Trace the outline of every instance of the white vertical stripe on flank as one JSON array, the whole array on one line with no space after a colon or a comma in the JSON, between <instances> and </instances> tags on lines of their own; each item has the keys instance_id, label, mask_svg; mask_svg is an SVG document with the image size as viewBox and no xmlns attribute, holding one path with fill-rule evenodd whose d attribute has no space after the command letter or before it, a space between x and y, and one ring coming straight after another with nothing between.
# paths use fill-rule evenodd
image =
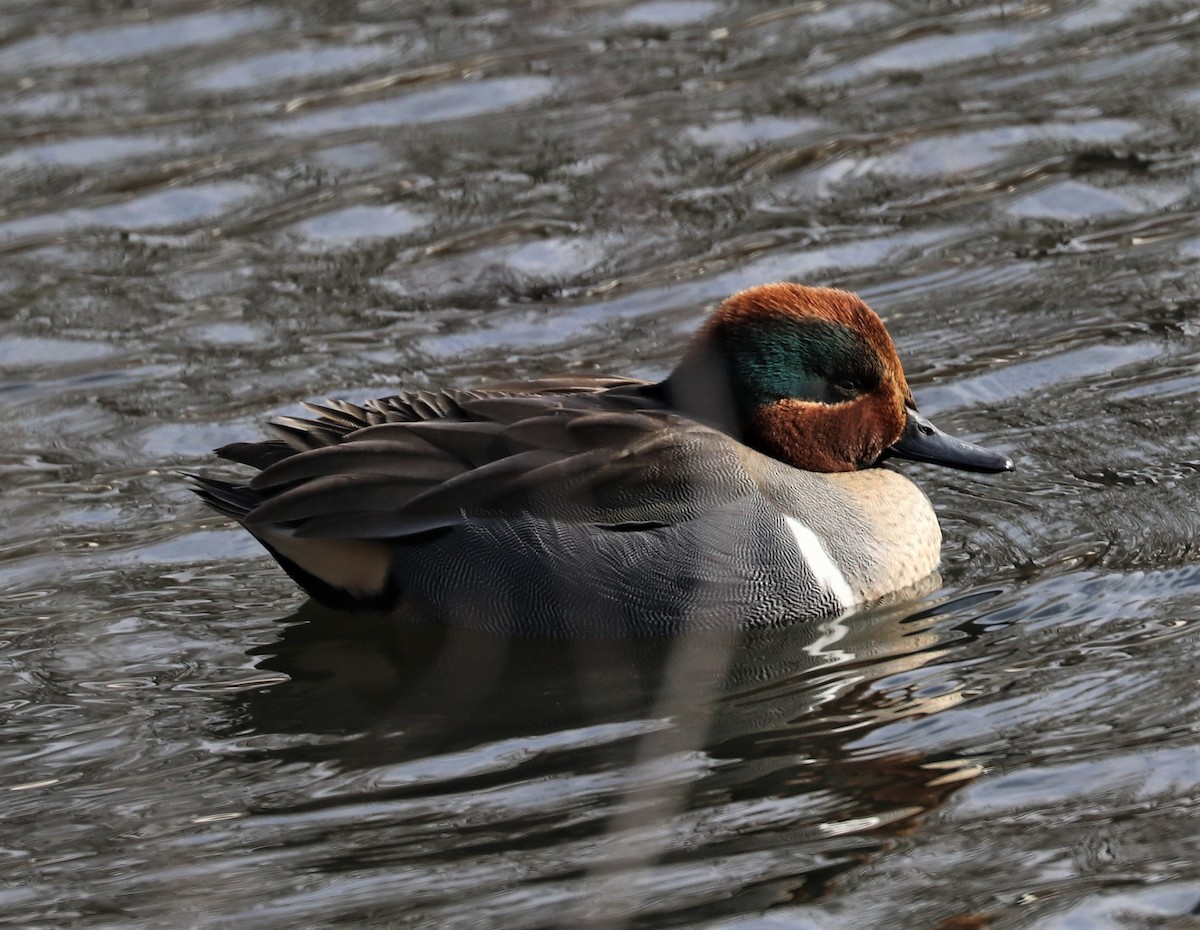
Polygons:
<instances>
[{"instance_id":1,"label":"white vertical stripe on flank","mask_svg":"<svg viewBox=\"0 0 1200 930\"><path fill-rule=\"evenodd\" d=\"M836 596L844 609L849 609L857 603L857 599L841 571L828 553L815 533L793 517L784 516L785 521L795 537L801 558L805 561L819 583L827 590Z\"/></svg>"}]
</instances>

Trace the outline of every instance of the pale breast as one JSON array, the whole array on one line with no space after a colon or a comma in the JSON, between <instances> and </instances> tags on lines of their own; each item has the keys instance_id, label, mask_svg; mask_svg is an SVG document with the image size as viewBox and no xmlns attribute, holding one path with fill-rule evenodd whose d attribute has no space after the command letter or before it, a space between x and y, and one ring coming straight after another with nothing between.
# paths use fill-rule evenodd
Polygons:
<instances>
[{"instance_id":1,"label":"pale breast","mask_svg":"<svg viewBox=\"0 0 1200 930\"><path fill-rule=\"evenodd\" d=\"M795 539L797 555L847 607L874 601L888 594L917 584L936 570L940 557L941 533L933 508L923 492L903 474L887 468L833 474L804 472L753 452L742 462L766 496L779 511Z\"/></svg>"},{"instance_id":2,"label":"pale breast","mask_svg":"<svg viewBox=\"0 0 1200 930\"><path fill-rule=\"evenodd\" d=\"M863 471L828 476L834 485L846 494L848 506L854 509L865 528L856 538L843 538L838 547L843 553L854 585L864 601L872 601L888 593L917 584L936 569L940 561L941 531L932 505L919 487L901 473L887 468L876 468Z\"/></svg>"}]
</instances>

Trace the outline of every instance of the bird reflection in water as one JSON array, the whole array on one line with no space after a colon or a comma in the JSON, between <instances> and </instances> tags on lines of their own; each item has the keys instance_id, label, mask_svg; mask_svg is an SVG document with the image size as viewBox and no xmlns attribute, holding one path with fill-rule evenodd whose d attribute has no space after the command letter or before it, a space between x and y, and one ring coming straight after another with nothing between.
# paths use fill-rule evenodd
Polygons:
<instances>
[{"instance_id":1,"label":"bird reflection in water","mask_svg":"<svg viewBox=\"0 0 1200 930\"><path fill-rule=\"evenodd\" d=\"M292 616L276 642L260 649L260 668L287 679L236 696L234 719L247 753L277 762L317 763L335 773L306 801L260 813L299 817L352 804L392 805L387 823L329 860L330 869L408 861L418 836L423 855L474 861L506 837L545 854L544 867L529 878L561 884L560 919L621 923L659 898L687 908L688 872L711 866L704 914L730 903L730 912L819 896L829 880L910 830L982 770L969 759L928 755L880 732L890 724L943 711L965 699L960 687L920 689L906 685L904 677L938 661L977 633L953 622L956 609L976 604L987 592L948 602L903 600L844 618L753 631L701 632L667 638L539 639L341 614L308 603ZM430 804L440 812L437 837L429 835Z\"/></svg>"}]
</instances>

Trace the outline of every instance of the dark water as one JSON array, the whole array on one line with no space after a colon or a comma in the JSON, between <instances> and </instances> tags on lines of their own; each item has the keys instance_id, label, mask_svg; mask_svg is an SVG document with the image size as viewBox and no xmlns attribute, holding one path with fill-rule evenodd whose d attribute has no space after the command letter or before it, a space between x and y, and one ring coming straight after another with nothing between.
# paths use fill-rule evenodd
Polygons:
<instances>
[{"instance_id":1,"label":"dark water","mask_svg":"<svg viewBox=\"0 0 1200 930\"><path fill-rule=\"evenodd\" d=\"M0 9L0 483L0 927L314 927L318 926L832 928L1180 928L1198 926L1200 847L1197 633L1200 617L1200 12L1193 2L892 2L258 3L12 3ZM940 511L946 536L942 590L858 617L727 640L549 643L390 628L314 610L256 545L187 495L177 473L206 466L212 446L260 434L260 421L303 400L575 370L659 376L709 305L739 287L779 278L856 288L887 317L922 407L946 428L1014 455L1019 473L993 479L911 468Z\"/></svg>"}]
</instances>

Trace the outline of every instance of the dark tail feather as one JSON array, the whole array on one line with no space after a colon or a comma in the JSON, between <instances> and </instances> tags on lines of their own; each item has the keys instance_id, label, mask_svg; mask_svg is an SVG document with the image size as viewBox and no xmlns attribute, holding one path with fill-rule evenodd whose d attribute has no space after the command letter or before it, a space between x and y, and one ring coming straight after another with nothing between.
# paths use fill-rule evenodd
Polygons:
<instances>
[{"instance_id":1,"label":"dark tail feather","mask_svg":"<svg viewBox=\"0 0 1200 930\"><path fill-rule=\"evenodd\" d=\"M227 460L247 465L263 470L277 462L296 454L297 449L282 440L270 440L258 442L242 442L232 443L215 450L217 455Z\"/></svg>"},{"instance_id":2,"label":"dark tail feather","mask_svg":"<svg viewBox=\"0 0 1200 930\"><path fill-rule=\"evenodd\" d=\"M186 475L193 485L192 489L205 503L224 514L240 521L263 501L262 495L245 484L239 484L193 475Z\"/></svg>"}]
</instances>

